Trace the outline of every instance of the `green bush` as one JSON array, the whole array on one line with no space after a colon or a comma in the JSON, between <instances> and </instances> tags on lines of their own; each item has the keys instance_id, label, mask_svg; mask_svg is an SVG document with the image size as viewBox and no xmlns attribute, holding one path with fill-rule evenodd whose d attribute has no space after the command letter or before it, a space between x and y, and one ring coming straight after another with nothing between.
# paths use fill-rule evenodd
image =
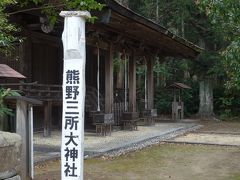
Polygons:
<instances>
[{"instance_id":1,"label":"green bush","mask_svg":"<svg viewBox=\"0 0 240 180\"><path fill-rule=\"evenodd\" d=\"M4 102L5 98L8 96L20 96L20 94L15 91L14 91L9 88L8 89L0 88L0 118L1 118L7 115L13 115L12 110L13 109L8 108Z\"/></svg>"}]
</instances>

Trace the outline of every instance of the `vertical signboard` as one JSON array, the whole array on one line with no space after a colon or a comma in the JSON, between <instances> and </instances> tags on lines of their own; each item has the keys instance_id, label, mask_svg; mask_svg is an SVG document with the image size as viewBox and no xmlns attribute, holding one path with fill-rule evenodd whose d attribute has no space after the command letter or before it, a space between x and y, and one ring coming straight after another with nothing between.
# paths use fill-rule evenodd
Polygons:
<instances>
[{"instance_id":1,"label":"vertical signboard","mask_svg":"<svg viewBox=\"0 0 240 180\"><path fill-rule=\"evenodd\" d=\"M29 120L28 129L29 147L28 151L29 157L29 174L30 178L34 179L34 160L33 156L34 158L33 143L33 106L29 104L28 107L28 122Z\"/></svg>"},{"instance_id":2,"label":"vertical signboard","mask_svg":"<svg viewBox=\"0 0 240 180\"><path fill-rule=\"evenodd\" d=\"M83 164L84 142L84 115L85 93L85 71L86 55L85 48L86 44L85 39L85 19L90 17L89 12L81 11L63 11L59 14L64 17L64 29L62 37L64 50L64 58L63 81L63 103L62 126L62 135L61 158L61 174L62 180L75 180L73 179L82 180L83 178Z\"/></svg>"}]
</instances>

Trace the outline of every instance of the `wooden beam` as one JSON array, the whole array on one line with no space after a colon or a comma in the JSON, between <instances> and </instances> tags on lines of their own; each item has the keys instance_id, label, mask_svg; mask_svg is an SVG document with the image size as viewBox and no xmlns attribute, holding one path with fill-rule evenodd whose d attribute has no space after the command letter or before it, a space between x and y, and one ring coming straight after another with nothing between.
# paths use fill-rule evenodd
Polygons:
<instances>
[{"instance_id":1,"label":"wooden beam","mask_svg":"<svg viewBox=\"0 0 240 180\"><path fill-rule=\"evenodd\" d=\"M28 172L28 161L27 150L28 152L27 145L28 144L27 137L28 132L27 129L28 129L27 122L27 102L23 100L17 100L16 105L16 133L20 135L22 139L22 143L21 158L21 178L27 180Z\"/></svg>"},{"instance_id":2,"label":"wooden beam","mask_svg":"<svg viewBox=\"0 0 240 180\"><path fill-rule=\"evenodd\" d=\"M129 61L129 107L130 112L136 112L136 57L134 53L133 52L132 56Z\"/></svg>"},{"instance_id":3,"label":"wooden beam","mask_svg":"<svg viewBox=\"0 0 240 180\"><path fill-rule=\"evenodd\" d=\"M111 44L109 47L109 50L105 60L105 113L112 113L113 103L113 49Z\"/></svg>"},{"instance_id":4,"label":"wooden beam","mask_svg":"<svg viewBox=\"0 0 240 180\"><path fill-rule=\"evenodd\" d=\"M61 38L60 38L53 36L42 33L31 31L29 31L30 36L31 34L31 39L33 43L47 43L52 45L50 46L54 46L58 47L62 46L62 43Z\"/></svg>"}]
</instances>

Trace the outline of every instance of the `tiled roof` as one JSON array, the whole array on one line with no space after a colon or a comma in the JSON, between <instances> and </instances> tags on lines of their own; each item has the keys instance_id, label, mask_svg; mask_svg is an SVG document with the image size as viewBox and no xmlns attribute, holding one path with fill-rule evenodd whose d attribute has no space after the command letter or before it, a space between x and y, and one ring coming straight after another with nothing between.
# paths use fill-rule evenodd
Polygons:
<instances>
[{"instance_id":1,"label":"tiled roof","mask_svg":"<svg viewBox=\"0 0 240 180\"><path fill-rule=\"evenodd\" d=\"M22 79L27 78L21 74L10 67L8 65L4 64L0 64L0 78L17 78Z\"/></svg>"}]
</instances>

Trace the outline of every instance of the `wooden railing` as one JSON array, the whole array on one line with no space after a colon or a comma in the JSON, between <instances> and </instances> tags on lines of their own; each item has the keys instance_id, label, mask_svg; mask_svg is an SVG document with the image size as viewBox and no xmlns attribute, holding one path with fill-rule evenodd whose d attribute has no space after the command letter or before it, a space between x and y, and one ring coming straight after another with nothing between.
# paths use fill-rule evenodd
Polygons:
<instances>
[{"instance_id":1,"label":"wooden railing","mask_svg":"<svg viewBox=\"0 0 240 180\"><path fill-rule=\"evenodd\" d=\"M120 125L121 124L122 116L123 112L125 112L125 101L124 103L125 95L125 89L121 89L117 88L119 89L114 89L114 102L113 106L114 120L116 125ZM128 107L128 102L126 103L127 107ZM127 91L128 93L128 90ZM128 97L128 94L127 95Z\"/></svg>"},{"instance_id":2,"label":"wooden railing","mask_svg":"<svg viewBox=\"0 0 240 180\"><path fill-rule=\"evenodd\" d=\"M125 112L125 103L123 102L114 102L113 106L114 120L116 125L120 125L121 124L122 116L123 112ZM128 104L127 105L128 107Z\"/></svg>"},{"instance_id":3,"label":"wooden railing","mask_svg":"<svg viewBox=\"0 0 240 180\"><path fill-rule=\"evenodd\" d=\"M49 101L60 102L61 104L62 98L62 85L43 84L39 84L36 82L32 82L34 83L0 83L0 87L6 88L10 88L19 92L20 94L30 98L33 98L44 101ZM125 110L124 105L125 107L124 98L124 89L119 90L119 89L115 91L114 96L115 94L114 99L113 110L115 123L118 125L120 124L122 116L122 114ZM87 90L86 97L86 102L85 107L87 111L94 110L96 110L97 106L97 90L93 87L87 86L86 89ZM104 98L100 93L100 102L101 110L104 110Z\"/></svg>"},{"instance_id":4,"label":"wooden railing","mask_svg":"<svg viewBox=\"0 0 240 180\"><path fill-rule=\"evenodd\" d=\"M62 85L44 84L39 84L36 82L32 82L34 83L4 83L6 84L0 83L0 87L7 88L11 88L9 89L15 90L20 93L20 94L30 98L33 98L45 101L61 101L62 99ZM96 88L87 85L86 90L86 110L97 110L97 92ZM100 102L101 110L105 109L104 108L104 98L100 93Z\"/></svg>"},{"instance_id":5,"label":"wooden railing","mask_svg":"<svg viewBox=\"0 0 240 180\"><path fill-rule=\"evenodd\" d=\"M0 87L7 88L18 91L20 94L30 98L34 98L42 100L62 100L62 86L60 85L39 84L36 82L32 82L34 83L4 83L6 84L1 83L0 86Z\"/></svg>"}]
</instances>

